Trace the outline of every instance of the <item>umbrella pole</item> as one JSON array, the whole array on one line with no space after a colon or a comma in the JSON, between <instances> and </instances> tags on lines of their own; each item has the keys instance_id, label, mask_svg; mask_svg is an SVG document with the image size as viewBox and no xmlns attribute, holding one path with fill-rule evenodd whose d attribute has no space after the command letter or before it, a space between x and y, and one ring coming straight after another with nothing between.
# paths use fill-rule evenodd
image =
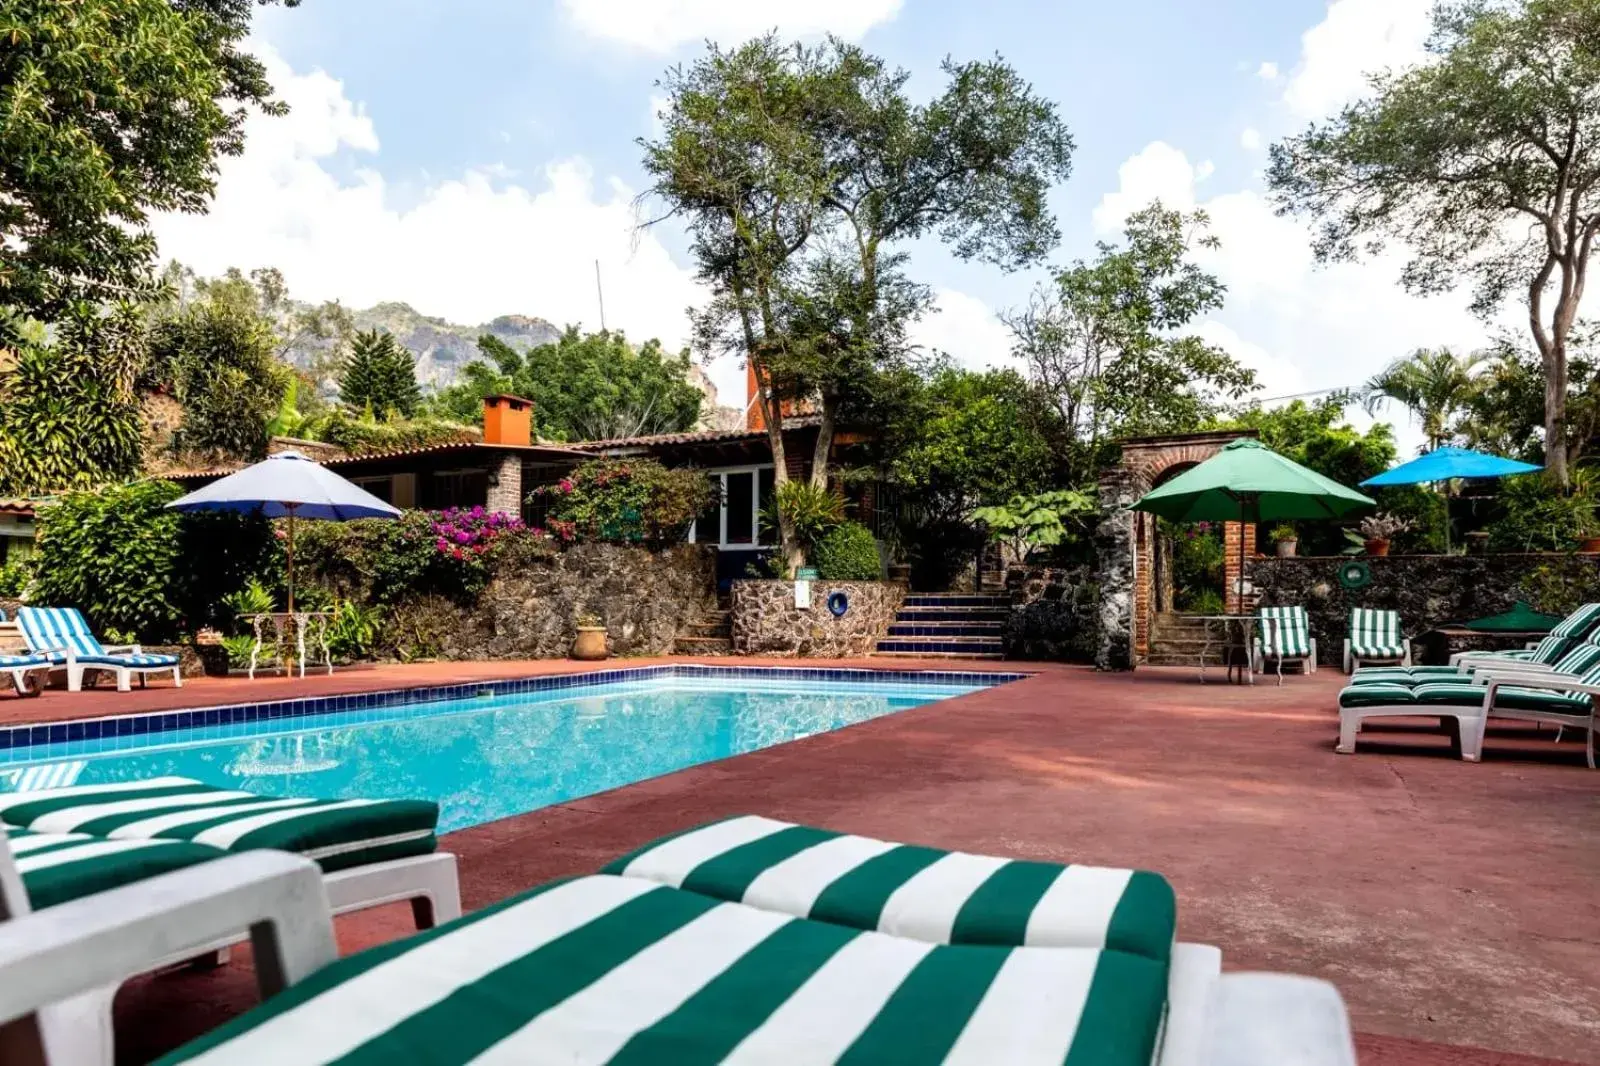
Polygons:
<instances>
[{"instance_id":1,"label":"umbrella pole","mask_svg":"<svg viewBox=\"0 0 1600 1066\"><path fill-rule=\"evenodd\" d=\"M295 512L294 505L286 505L288 510L288 545L287 549L288 565L288 578L287 607L288 613L293 614L295 609L294 595L295 583L295 568L294 553L295 531Z\"/></svg>"}]
</instances>

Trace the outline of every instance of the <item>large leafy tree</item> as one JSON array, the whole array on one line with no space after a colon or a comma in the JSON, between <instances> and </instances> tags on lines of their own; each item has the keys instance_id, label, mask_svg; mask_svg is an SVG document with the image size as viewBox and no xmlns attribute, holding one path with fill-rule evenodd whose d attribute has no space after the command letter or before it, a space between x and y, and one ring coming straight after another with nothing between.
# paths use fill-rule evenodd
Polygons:
<instances>
[{"instance_id":1,"label":"large leafy tree","mask_svg":"<svg viewBox=\"0 0 1600 1066\"><path fill-rule=\"evenodd\" d=\"M1448 444L1457 436L1459 419L1470 410L1474 396L1479 388L1478 374L1487 358L1482 354L1459 355L1447 348L1419 349L1409 357L1396 361L1367 382L1362 391L1362 398L1369 412L1385 401L1394 401L1408 409L1419 423L1430 449Z\"/></svg>"},{"instance_id":2,"label":"large leafy tree","mask_svg":"<svg viewBox=\"0 0 1600 1066\"><path fill-rule=\"evenodd\" d=\"M147 224L152 211L202 211L214 189L217 156L241 151L243 123L251 108L281 114L261 62L242 49L251 22L251 0L0 0L0 215L0 302L43 320L55 319L75 299L110 300L145 291L156 249Z\"/></svg>"},{"instance_id":3,"label":"large leafy tree","mask_svg":"<svg viewBox=\"0 0 1600 1066\"><path fill-rule=\"evenodd\" d=\"M653 196L688 227L700 274L713 297L695 317L697 338L707 353L730 352L749 362L762 389L759 399L780 483L788 478L782 431L785 414L809 402L821 418L811 480L826 482L837 415L870 371L905 355L904 324L927 307L927 292L905 276L904 243L930 235L944 240L958 256L1013 267L1037 261L1059 238L1045 196L1068 172L1072 143L1052 104L1041 98L1002 60L945 65L945 89L926 102L914 102L906 91L907 74L838 39L813 47L786 45L771 35L727 51L714 46L695 64L667 72L661 136L642 143ZM794 531L780 510L780 534L788 562L800 558Z\"/></svg>"},{"instance_id":4,"label":"large leafy tree","mask_svg":"<svg viewBox=\"0 0 1600 1066\"><path fill-rule=\"evenodd\" d=\"M278 337L258 287L234 269L220 279L196 281L194 298L158 309L150 332L147 380L170 391L183 407L183 422L174 435L173 451L194 460L255 460L265 455L269 423L283 401L290 374L276 359Z\"/></svg>"},{"instance_id":5,"label":"large leafy tree","mask_svg":"<svg viewBox=\"0 0 1600 1066\"><path fill-rule=\"evenodd\" d=\"M82 302L70 306L48 335L43 326L31 320L10 329L16 337L9 350L0 347L4 368L0 373L0 494L31 495L125 479L137 473L141 457L142 429L137 381L146 357L144 322L140 309L122 304L105 309Z\"/></svg>"},{"instance_id":6,"label":"large leafy tree","mask_svg":"<svg viewBox=\"0 0 1600 1066\"><path fill-rule=\"evenodd\" d=\"M396 415L410 417L416 413L421 403L421 392L415 376L415 358L386 331L374 329L355 334L339 380L340 401L357 412L368 411L376 418L383 419Z\"/></svg>"},{"instance_id":7,"label":"large leafy tree","mask_svg":"<svg viewBox=\"0 0 1600 1066\"><path fill-rule=\"evenodd\" d=\"M1317 219L1316 253L1325 260L1350 259L1398 239L1412 254L1403 279L1414 292L1437 292L1464 281L1472 285L1474 310L1490 315L1514 295L1526 305L1529 330L1545 375L1544 436L1547 466L1559 480L1566 480L1569 439L1566 408L1571 334L1585 290L1591 253L1600 224L1600 0L1447 0L1437 7L1430 48L1434 61L1411 71L1375 75L1370 97L1272 147L1269 182L1283 209Z\"/></svg>"},{"instance_id":8,"label":"large leafy tree","mask_svg":"<svg viewBox=\"0 0 1600 1066\"><path fill-rule=\"evenodd\" d=\"M691 367L688 350L670 354L656 339L636 347L619 331L584 333L572 326L555 342L522 351L486 334L477 343L484 358L463 368L461 381L435 395L432 408L443 417L470 424L481 420L483 396L509 392L532 400L540 434L552 440L594 440L683 431L698 421L703 395L689 377Z\"/></svg>"},{"instance_id":9,"label":"large leafy tree","mask_svg":"<svg viewBox=\"0 0 1600 1066\"><path fill-rule=\"evenodd\" d=\"M1086 481L1101 464L1104 442L1119 436L1193 429L1256 387L1254 374L1225 351L1181 331L1198 317L1222 305L1224 284L1189 259L1191 247L1216 247L1205 212L1185 214L1155 203L1127 219L1123 246L1101 242L1094 262L1077 261L1036 293L1026 308L1005 317L1015 336L1014 351L1055 406L1071 444L1072 476Z\"/></svg>"}]
</instances>

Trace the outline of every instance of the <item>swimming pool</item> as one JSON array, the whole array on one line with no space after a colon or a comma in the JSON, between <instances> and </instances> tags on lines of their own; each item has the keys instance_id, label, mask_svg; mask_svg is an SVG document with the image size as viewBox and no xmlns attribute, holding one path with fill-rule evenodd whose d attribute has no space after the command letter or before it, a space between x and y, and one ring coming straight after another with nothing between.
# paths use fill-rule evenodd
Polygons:
<instances>
[{"instance_id":1,"label":"swimming pool","mask_svg":"<svg viewBox=\"0 0 1600 1066\"><path fill-rule=\"evenodd\" d=\"M845 671L672 666L444 688L125 717L0 730L0 791L178 775L248 792L340 798L428 798L441 804L440 831L454 830L566 801L699 764L813 735L1016 679L1016 674Z\"/></svg>"}]
</instances>

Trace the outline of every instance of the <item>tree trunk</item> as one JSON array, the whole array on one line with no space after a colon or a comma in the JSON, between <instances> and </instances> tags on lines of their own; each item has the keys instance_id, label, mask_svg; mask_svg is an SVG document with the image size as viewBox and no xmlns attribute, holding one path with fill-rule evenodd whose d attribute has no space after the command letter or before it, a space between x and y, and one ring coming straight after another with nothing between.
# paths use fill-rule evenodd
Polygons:
<instances>
[{"instance_id":1,"label":"tree trunk","mask_svg":"<svg viewBox=\"0 0 1600 1066\"><path fill-rule=\"evenodd\" d=\"M759 360L753 354L750 358L756 370L757 398L766 428L774 466L774 492L775 500L780 488L789 481L786 452L782 431L783 417L781 400L768 384L769 378ZM774 503L774 509L778 515L779 547L783 563L783 575L792 575L805 561L789 516Z\"/></svg>"},{"instance_id":2,"label":"tree trunk","mask_svg":"<svg viewBox=\"0 0 1600 1066\"><path fill-rule=\"evenodd\" d=\"M818 434L814 448L810 483L817 488L827 488L832 447L835 431L836 415L838 404L838 395L831 390L825 390L822 397Z\"/></svg>"}]
</instances>

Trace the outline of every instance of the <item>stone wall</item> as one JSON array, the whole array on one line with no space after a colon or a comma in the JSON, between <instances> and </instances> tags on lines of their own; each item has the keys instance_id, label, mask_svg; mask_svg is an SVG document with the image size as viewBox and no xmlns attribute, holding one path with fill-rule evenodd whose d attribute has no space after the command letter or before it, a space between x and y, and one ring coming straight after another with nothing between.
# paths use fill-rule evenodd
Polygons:
<instances>
[{"instance_id":1,"label":"stone wall","mask_svg":"<svg viewBox=\"0 0 1600 1066\"><path fill-rule=\"evenodd\" d=\"M1486 554L1435 556L1268 558L1255 560L1251 573L1264 605L1302 604L1307 608L1320 659L1325 664L1338 664L1350 607L1359 606L1398 610L1405 634L1414 639L1436 627L1468 621L1507 611L1520 599L1547 613L1562 615L1581 602L1600 600L1600 556L1564 554ZM1363 588L1350 590L1338 583L1339 569L1354 560L1369 566L1373 580ZM1422 648L1413 648L1420 661Z\"/></svg>"},{"instance_id":2,"label":"stone wall","mask_svg":"<svg viewBox=\"0 0 1600 1066\"><path fill-rule=\"evenodd\" d=\"M820 581L811 583L811 606L808 610L795 607L793 582L746 580L732 583L731 602L733 648L737 654L788 657L848 658L870 654L895 618L908 592L903 584L892 582L850 582ZM842 617L833 616L826 603L835 591L848 596L849 608Z\"/></svg>"},{"instance_id":3,"label":"stone wall","mask_svg":"<svg viewBox=\"0 0 1600 1066\"><path fill-rule=\"evenodd\" d=\"M1088 567L1067 570L1041 569L1010 571L1007 576L1007 586L1013 597L1013 607L1002 632L1006 656L1013 659L1094 663L1099 649L1100 590Z\"/></svg>"},{"instance_id":4,"label":"stone wall","mask_svg":"<svg viewBox=\"0 0 1600 1066\"><path fill-rule=\"evenodd\" d=\"M520 568L495 575L473 605L463 606L441 597L428 597L404 603L387 612L378 643L383 654L397 658L488 659L537 659L566 657L573 641L575 616L588 612L599 616L606 625L611 653L618 656L648 656L670 654L680 630L716 604L713 549L686 545L659 552L621 546L594 544L574 546L546 558L527 560Z\"/></svg>"}]
</instances>

